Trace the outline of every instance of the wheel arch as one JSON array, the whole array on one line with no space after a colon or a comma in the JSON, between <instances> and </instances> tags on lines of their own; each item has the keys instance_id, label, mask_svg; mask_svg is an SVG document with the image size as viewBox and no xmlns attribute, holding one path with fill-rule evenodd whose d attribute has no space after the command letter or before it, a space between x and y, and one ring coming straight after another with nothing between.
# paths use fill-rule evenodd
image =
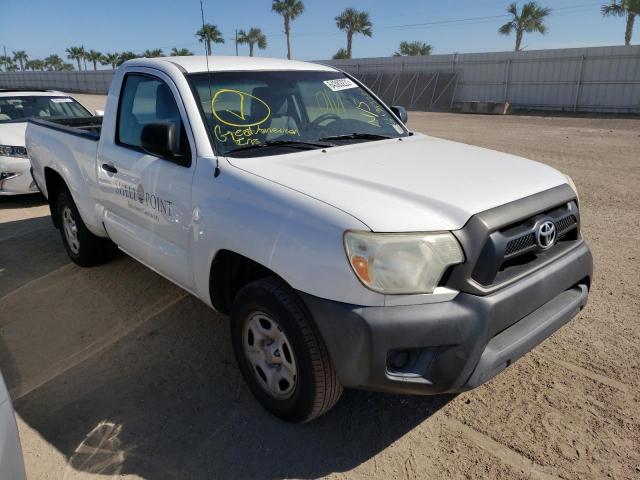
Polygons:
<instances>
[{"instance_id":1,"label":"wheel arch","mask_svg":"<svg viewBox=\"0 0 640 480\"><path fill-rule=\"evenodd\" d=\"M47 194L47 198L52 219L55 227L60 228L59 220L55 214L55 203L59 194L63 191L70 192L66 182L62 176L55 170L49 167L45 167L44 171L45 181L45 186Z\"/></svg>"},{"instance_id":2,"label":"wheel arch","mask_svg":"<svg viewBox=\"0 0 640 480\"><path fill-rule=\"evenodd\" d=\"M256 261L229 249L220 249L215 255L211 263L209 278L209 292L211 303L218 312L229 314L236 295L243 287L256 280L269 277L275 277L289 285L283 278L272 270Z\"/></svg>"}]
</instances>

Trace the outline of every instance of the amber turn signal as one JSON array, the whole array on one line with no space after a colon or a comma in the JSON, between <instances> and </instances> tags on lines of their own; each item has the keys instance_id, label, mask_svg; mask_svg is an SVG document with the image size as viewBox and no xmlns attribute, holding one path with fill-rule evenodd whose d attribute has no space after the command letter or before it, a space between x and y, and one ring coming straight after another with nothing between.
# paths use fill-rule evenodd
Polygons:
<instances>
[{"instance_id":1,"label":"amber turn signal","mask_svg":"<svg viewBox=\"0 0 640 480\"><path fill-rule=\"evenodd\" d=\"M355 256L351 258L351 262L354 270L361 279L363 281L370 284L371 280L369 273L369 269L368 260L361 256Z\"/></svg>"}]
</instances>

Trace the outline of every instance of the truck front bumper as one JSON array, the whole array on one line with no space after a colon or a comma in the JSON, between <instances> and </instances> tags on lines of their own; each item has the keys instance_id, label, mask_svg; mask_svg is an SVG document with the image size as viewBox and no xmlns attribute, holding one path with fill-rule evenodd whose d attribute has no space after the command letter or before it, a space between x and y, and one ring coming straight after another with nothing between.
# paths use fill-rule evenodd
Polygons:
<instances>
[{"instance_id":1,"label":"truck front bumper","mask_svg":"<svg viewBox=\"0 0 640 480\"><path fill-rule=\"evenodd\" d=\"M586 305L593 267L591 254L587 245L581 241L577 246L552 263L520 280L489 295L481 296L461 292L451 301L421 305L374 307L355 306L319 298L300 292L301 297L312 315L324 339L341 382L344 386L390 392L416 394L433 394L464 391L476 387L489 380L537 345L570 320Z\"/></svg>"},{"instance_id":2,"label":"truck front bumper","mask_svg":"<svg viewBox=\"0 0 640 480\"><path fill-rule=\"evenodd\" d=\"M19 158L0 156L0 195L11 195L37 193L39 190L33 179L30 171L31 165L28 158Z\"/></svg>"}]
</instances>

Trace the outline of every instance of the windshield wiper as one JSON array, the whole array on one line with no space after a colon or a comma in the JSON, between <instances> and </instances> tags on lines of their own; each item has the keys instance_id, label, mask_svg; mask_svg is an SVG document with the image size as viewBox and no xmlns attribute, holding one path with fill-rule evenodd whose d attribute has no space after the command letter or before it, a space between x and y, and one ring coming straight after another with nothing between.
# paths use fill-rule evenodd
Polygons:
<instances>
[{"instance_id":1,"label":"windshield wiper","mask_svg":"<svg viewBox=\"0 0 640 480\"><path fill-rule=\"evenodd\" d=\"M362 139L377 140L390 139L394 137L384 135L368 133L358 133L356 132L354 133L325 137L318 140L322 141L341 140Z\"/></svg>"},{"instance_id":2,"label":"windshield wiper","mask_svg":"<svg viewBox=\"0 0 640 480\"><path fill-rule=\"evenodd\" d=\"M259 149L267 147L273 147L282 146L287 147L308 149L333 147L334 145L329 143L318 141L284 140L270 140L262 143L233 149L226 153L234 153Z\"/></svg>"}]
</instances>

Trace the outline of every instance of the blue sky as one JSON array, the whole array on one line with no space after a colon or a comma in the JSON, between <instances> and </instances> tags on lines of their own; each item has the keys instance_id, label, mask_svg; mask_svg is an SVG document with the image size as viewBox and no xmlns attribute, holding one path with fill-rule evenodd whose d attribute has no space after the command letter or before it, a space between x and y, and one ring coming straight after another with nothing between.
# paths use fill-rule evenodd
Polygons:
<instances>
[{"instance_id":1,"label":"blue sky","mask_svg":"<svg viewBox=\"0 0 640 480\"><path fill-rule=\"evenodd\" d=\"M0 29L0 49L4 44L8 52L25 49L31 58L42 58L52 53L66 57L64 50L69 46L82 45L86 48L107 52L130 50L140 52L148 48L162 48L167 54L172 47L185 47L200 55L205 51L194 35L201 23L199 0L105 0L101 1L71 0L1 0ZM459 0L452 2L425 0L351 0L305 0L306 12L293 23L293 53L295 58L308 60L329 58L346 43L345 35L336 29L334 17L348 6L370 11L374 33L372 38L358 37L354 39L354 57L388 56L394 52L402 40L418 40L433 44L435 53L501 51L513 49L514 38L498 35L497 30L507 19L502 17L510 0ZM624 18L602 18L598 6L610 0L539 0L540 4L555 9L548 21L549 32L546 36L527 34L523 43L528 49L615 45L623 44ZM268 49L256 53L265 56L282 57L286 55L286 46L281 17L271 12L271 0L245 0L239 1L205 0L205 21L218 25L227 39L226 44L214 47L214 54L234 54L233 34L236 28L260 27L268 36ZM634 43L640 42L640 23L638 25ZM242 52L247 54L247 47L240 46Z\"/></svg>"}]
</instances>

